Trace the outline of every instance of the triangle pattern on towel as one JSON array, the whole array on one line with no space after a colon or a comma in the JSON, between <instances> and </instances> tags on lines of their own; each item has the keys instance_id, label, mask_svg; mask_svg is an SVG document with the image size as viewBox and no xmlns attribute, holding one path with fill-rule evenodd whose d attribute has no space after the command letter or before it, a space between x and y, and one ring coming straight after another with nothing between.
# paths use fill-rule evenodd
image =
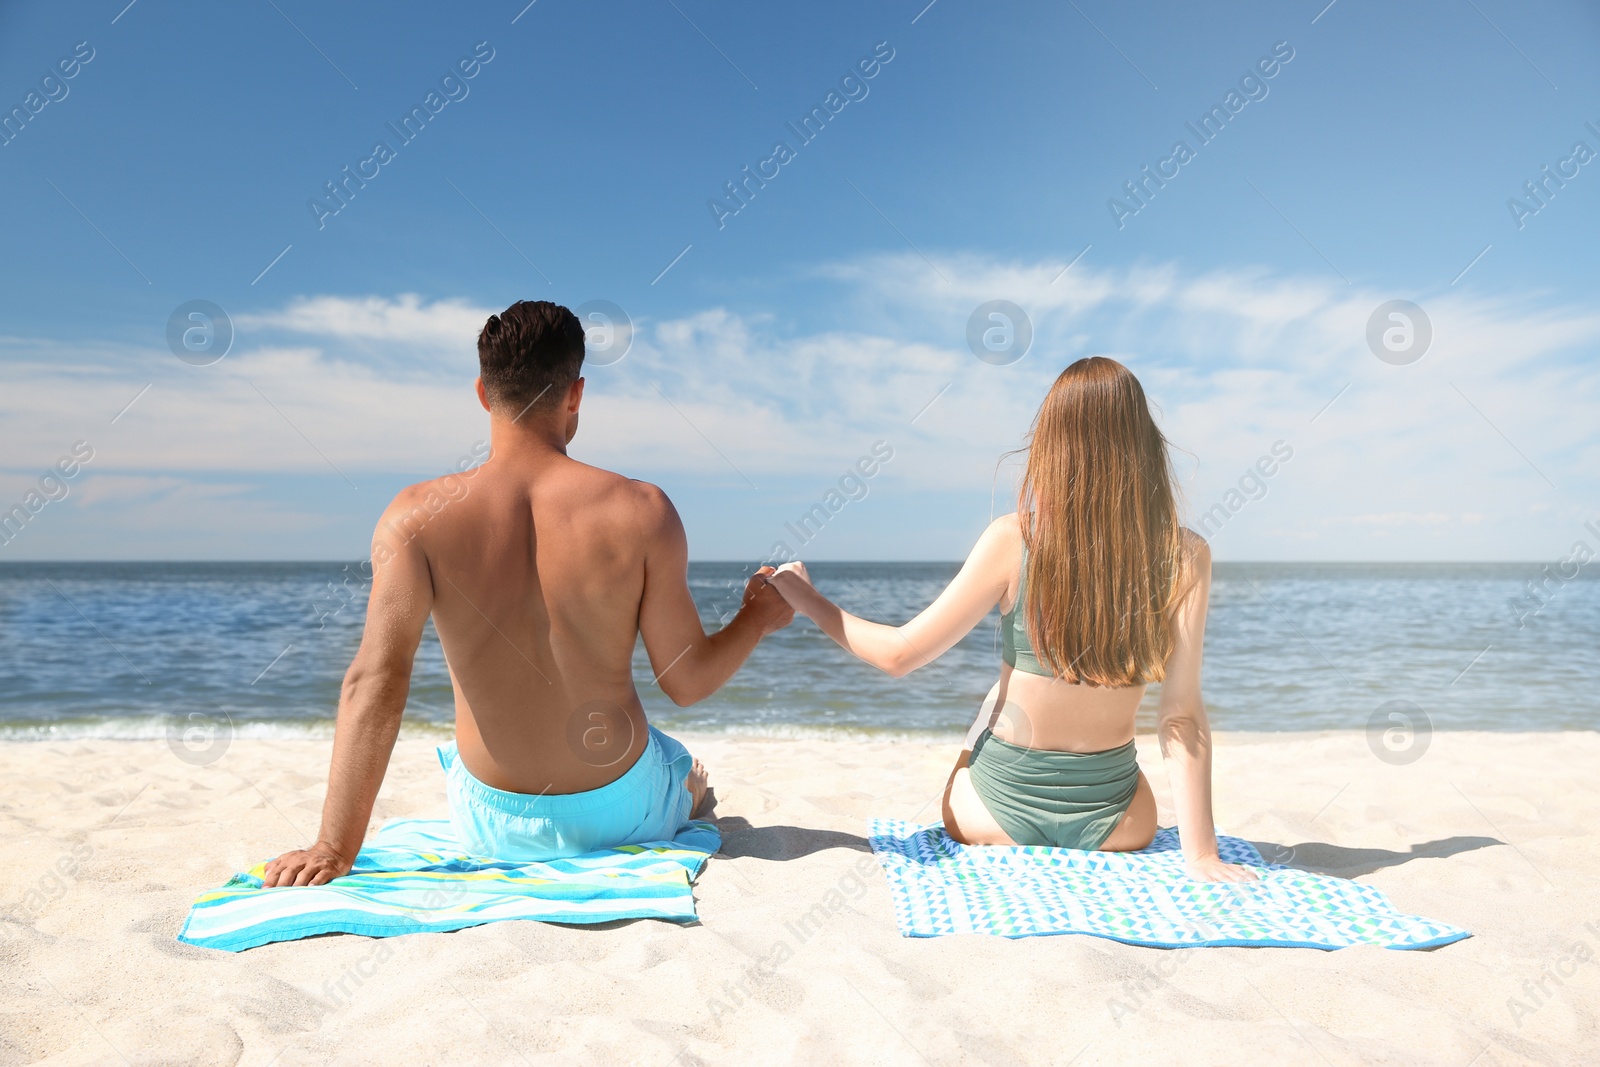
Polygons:
<instances>
[{"instance_id":1,"label":"triangle pattern on towel","mask_svg":"<svg viewBox=\"0 0 1600 1067\"><path fill-rule=\"evenodd\" d=\"M880 818L869 823L870 842L889 882L897 925L905 937L934 937L971 932L1013 937L1081 933L1151 947L1264 946L1333 949L1365 944L1397 949L1433 948L1472 936L1460 927L1397 911L1380 890L1360 883L1265 862L1250 842L1218 833L1219 854L1224 861L1258 868L1260 880L1249 883L1203 883L1188 878L1175 829L1161 829L1149 848L1132 854L1035 847L967 847L952 840L941 827Z\"/></svg>"}]
</instances>

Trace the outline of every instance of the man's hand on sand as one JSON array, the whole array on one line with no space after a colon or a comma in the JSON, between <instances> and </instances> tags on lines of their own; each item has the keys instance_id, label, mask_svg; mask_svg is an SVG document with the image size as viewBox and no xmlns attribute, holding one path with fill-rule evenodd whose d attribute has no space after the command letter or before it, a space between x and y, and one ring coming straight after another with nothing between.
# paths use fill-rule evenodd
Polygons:
<instances>
[{"instance_id":1,"label":"man's hand on sand","mask_svg":"<svg viewBox=\"0 0 1600 1067\"><path fill-rule=\"evenodd\" d=\"M773 568L763 566L748 580L741 607L741 614L747 613L760 628L764 636L790 625L794 617L794 610L767 580L775 573Z\"/></svg>"},{"instance_id":2,"label":"man's hand on sand","mask_svg":"<svg viewBox=\"0 0 1600 1067\"><path fill-rule=\"evenodd\" d=\"M263 887L310 886L321 885L349 873L352 863L339 856L328 846L319 842L308 849L285 853L267 864L263 878Z\"/></svg>"}]
</instances>

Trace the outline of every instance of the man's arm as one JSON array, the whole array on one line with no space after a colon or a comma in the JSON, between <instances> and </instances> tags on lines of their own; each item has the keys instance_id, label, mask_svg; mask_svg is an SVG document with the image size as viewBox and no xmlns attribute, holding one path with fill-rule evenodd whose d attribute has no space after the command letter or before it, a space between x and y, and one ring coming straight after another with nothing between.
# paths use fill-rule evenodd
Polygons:
<instances>
[{"instance_id":1,"label":"man's arm","mask_svg":"<svg viewBox=\"0 0 1600 1067\"><path fill-rule=\"evenodd\" d=\"M748 581L739 613L723 628L710 636L706 635L687 583L688 548L685 532L675 508L660 489L645 484L644 516L647 540L645 579L638 624L658 685L677 706L688 706L717 691L743 664L762 637L789 624L794 612L764 580L772 568L764 568Z\"/></svg>"},{"instance_id":2,"label":"man's arm","mask_svg":"<svg viewBox=\"0 0 1600 1067\"><path fill-rule=\"evenodd\" d=\"M420 545L402 534L397 518L409 513L408 492L400 495L377 525L372 546L373 576L362 643L345 677L338 712L328 787L317 842L308 849L286 853L267 864L263 882L266 887L320 885L349 872L359 849L392 752L408 694L414 657L433 602L432 574Z\"/></svg>"}]
</instances>

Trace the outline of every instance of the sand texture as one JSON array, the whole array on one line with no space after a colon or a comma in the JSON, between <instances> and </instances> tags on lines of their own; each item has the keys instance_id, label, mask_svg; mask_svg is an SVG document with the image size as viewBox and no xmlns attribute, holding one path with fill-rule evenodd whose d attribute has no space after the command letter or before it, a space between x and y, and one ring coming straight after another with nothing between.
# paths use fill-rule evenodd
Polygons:
<instances>
[{"instance_id":1,"label":"sand texture","mask_svg":"<svg viewBox=\"0 0 1600 1067\"><path fill-rule=\"evenodd\" d=\"M887 887L864 837L869 816L934 819L953 744L684 737L712 770L725 842L698 882L699 925L638 922L583 929L524 922L381 940L335 935L232 954L183 946L173 939L194 896L259 860L308 842L317 828L329 747L326 741L236 740L214 764L190 766L160 741L73 741L0 744L0 819L8 849L0 880L0 1064L638 1063L643 1064L1419 1063L1457 1066L1600 1063L1600 733L1436 733L1422 759L1401 767L1376 759L1361 731L1218 735L1217 824L1281 860L1381 887L1400 909L1468 927L1476 936L1436 951L1136 948L1092 937L901 939L894 926ZM443 779L429 741L405 737L398 746L375 818L444 815ZM1165 775L1152 739L1140 737L1140 753L1170 822ZM797 927L820 904L826 921Z\"/></svg>"}]
</instances>

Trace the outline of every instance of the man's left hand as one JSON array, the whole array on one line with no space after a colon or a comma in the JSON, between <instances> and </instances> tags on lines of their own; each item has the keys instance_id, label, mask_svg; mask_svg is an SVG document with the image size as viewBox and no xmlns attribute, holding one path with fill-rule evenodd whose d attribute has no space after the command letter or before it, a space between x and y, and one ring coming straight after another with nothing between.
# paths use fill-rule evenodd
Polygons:
<instances>
[{"instance_id":1,"label":"man's left hand","mask_svg":"<svg viewBox=\"0 0 1600 1067\"><path fill-rule=\"evenodd\" d=\"M285 853L267 864L263 877L263 887L313 886L321 885L350 872L352 862L341 857L329 845L319 842L308 849Z\"/></svg>"}]
</instances>

